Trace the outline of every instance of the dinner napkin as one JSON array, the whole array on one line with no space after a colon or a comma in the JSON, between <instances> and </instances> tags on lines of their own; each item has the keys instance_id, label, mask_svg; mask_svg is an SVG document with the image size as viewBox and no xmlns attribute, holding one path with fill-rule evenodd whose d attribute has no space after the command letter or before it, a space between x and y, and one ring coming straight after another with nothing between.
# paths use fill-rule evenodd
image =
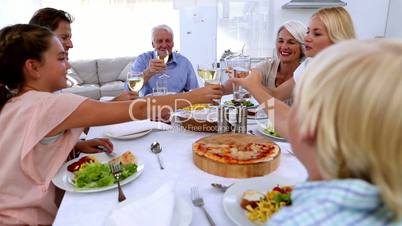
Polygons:
<instances>
[{"instance_id":1,"label":"dinner napkin","mask_svg":"<svg viewBox=\"0 0 402 226\"><path fill-rule=\"evenodd\" d=\"M148 120L141 120L137 121L132 121L118 124L110 125L104 132L111 136L116 137L124 136L141 132L146 131L151 129L164 130L168 130L172 129L172 126L161 122L157 122Z\"/></svg>"},{"instance_id":2,"label":"dinner napkin","mask_svg":"<svg viewBox=\"0 0 402 226\"><path fill-rule=\"evenodd\" d=\"M175 198L174 187L173 183L167 183L161 187L152 194L146 197L139 200L127 201L122 203L123 205L111 211L110 215L107 218L105 224L107 226L167 226L171 225L171 221L172 219L175 202Z\"/></svg>"},{"instance_id":3,"label":"dinner napkin","mask_svg":"<svg viewBox=\"0 0 402 226\"><path fill-rule=\"evenodd\" d=\"M100 99L101 102L106 102L111 101L115 98L112 96L102 96Z\"/></svg>"}]
</instances>

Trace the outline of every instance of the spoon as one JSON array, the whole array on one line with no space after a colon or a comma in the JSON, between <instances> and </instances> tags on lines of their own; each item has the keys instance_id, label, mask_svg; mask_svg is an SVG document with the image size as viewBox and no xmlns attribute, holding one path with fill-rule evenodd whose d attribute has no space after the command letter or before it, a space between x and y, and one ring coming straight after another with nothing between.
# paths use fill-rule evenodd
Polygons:
<instances>
[{"instance_id":1,"label":"spoon","mask_svg":"<svg viewBox=\"0 0 402 226\"><path fill-rule=\"evenodd\" d=\"M228 186L217 183L211 183L211 186L223 192L227 192L226 191L229 187L233 185L234 184L226 185Z\"/></svg>"},{"instance_id":2,"label":"spoon","mask_svg":"<svg viewBox=\"0 0 402 226\"><path fill-rule=\"evenodd\" d=\"M163 171L164 168L161 160L159 154L162 150L162 149L159 143L155 141L155 142L152 143L150 148L152 153L156 154L160 167L160 169L162 169Z\"/></svg>"}]
</instances>

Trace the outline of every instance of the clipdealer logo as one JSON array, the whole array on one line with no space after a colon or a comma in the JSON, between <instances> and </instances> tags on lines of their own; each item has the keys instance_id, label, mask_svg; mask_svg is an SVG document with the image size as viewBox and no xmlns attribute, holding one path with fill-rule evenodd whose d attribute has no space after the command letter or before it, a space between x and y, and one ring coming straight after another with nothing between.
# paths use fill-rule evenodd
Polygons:
<instances>
[{"instance_id":1,"label":"clipdealer logo","mask_svg":"<svg viewBox=\"0 0 402 226\"><path fill-rule=\"evenodd\" d=\"M192 106L192 103L186 99L175 99L174 102L173 106L171 105L162 105L158 104L158 102L157 98L155 98L149 97L151 98L139 98L134 100L130 103L128 111L129 111L129 116L131 120L141 120L142 118L141 119L136 117L135 114L136 109L141 109L140 105L146 105L146 114L145 118L156 119L161 119L166 120L170 117L172 112L174 112L181 106ZM142 115L144 114L139 114Z\"/></svg>"},{"instance_id":2,"label":"clipdealer logo","mask_svg":"<svg viewBox=\"0 0 402 226\"><path fill-rule=\"evenodd\" d=\"M145 118L158 121L171 121L174 112L178 112L177 109L186 106L190 106L194 105L186 99L175 99L173 106L171 105L162 105L158 104L157 98L150 97L148 98L139 98L132 101L131 102L128 109L130 118L132 121L145 119L143 118L137 118L135 113L136 109L143 109L139 104L145 105L146 113ZM190 111L179 111L178 118L177 122L181 123L193 120L199 123L208 122L217 122L217 110L210 110L202 113L202 117L198 117L197 115ZM275 128L275 102L273 98L272 98L258 105L256 115L261 114L258 112L264 111L268 116L271 125ZM268 125L266 120L258 120L257 116L255 121L257 126L264 128ZM231 123L236 123L236 111L233 107L234 112L229 115L227 120ZM144 116L141 112L139 115Z\"/></svg>"}]
</instances>

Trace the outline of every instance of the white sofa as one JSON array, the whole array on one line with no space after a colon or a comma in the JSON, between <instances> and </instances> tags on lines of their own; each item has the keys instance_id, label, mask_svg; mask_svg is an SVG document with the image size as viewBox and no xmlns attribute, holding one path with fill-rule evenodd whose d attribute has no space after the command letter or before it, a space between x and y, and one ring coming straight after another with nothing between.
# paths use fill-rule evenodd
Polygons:
<instances>
[{"instance_id":1,"label":"white sofa","mask_svg":"<svg viewBox=\"0 0 402 226\"><path fill-rule=\"evenodd\" d=\"M70 63L72 67L68 75L69 80L72 86L69 88L64 89L60 92L68 92L88 97L95 99L99 99L103 96L118 96L124 89L124 82L126 79L126 75L135 57L120 57L116 58L107 58L87 60L83 60L71 61Z\"/></svg>"}]
</instances>

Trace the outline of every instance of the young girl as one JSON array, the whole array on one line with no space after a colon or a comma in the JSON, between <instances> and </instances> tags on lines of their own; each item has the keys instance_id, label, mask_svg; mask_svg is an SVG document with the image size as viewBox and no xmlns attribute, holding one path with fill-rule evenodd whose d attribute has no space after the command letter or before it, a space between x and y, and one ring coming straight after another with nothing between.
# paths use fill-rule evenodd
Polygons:
<instances>
[{"instance_id":1,"label":"young girl","mask_svg":"<svg viewBox=\"0 0 402 226\"><path fill-rule=\"evenodd\" d=\"M146 114L148 109L185 106L191 103L204 103L220 97L222 93L220 86L210 86L175 95L156 97L145 99L140 98L135 101L125 101L104 103L71 94L52 94L57 90L66 87L66 71L70 66L66 60L66 54L58 38L48 29L34 25L25 25L21 24L3 28L0 33L0 126L2 133L0 140L0 163L1 167L0 178L0 225L52 225L57 209L54 202L55 194L51 180L63 163L71 150L76 143L83 128L93 126L124 122L133 119L142 119L155 116Z\"/></svg>"},{"instance_id":2,"label":"young girl","mask_svg":"<svg viewBox=\"0 0 402 226\"><path fill-rule=\"evenodd\" d=\"M306 167L310 181L296 185L292 195L292 206L281 209L266 225L402 225L402 180L400 167L402 160L402 119L401 115L402 109L402 41L374 40L372 41L350 41L333 46L319 54L308 66L300 84L296 87L295 102L289 114L289 140L296 155Z\"/></svg>"}]
</instances>

